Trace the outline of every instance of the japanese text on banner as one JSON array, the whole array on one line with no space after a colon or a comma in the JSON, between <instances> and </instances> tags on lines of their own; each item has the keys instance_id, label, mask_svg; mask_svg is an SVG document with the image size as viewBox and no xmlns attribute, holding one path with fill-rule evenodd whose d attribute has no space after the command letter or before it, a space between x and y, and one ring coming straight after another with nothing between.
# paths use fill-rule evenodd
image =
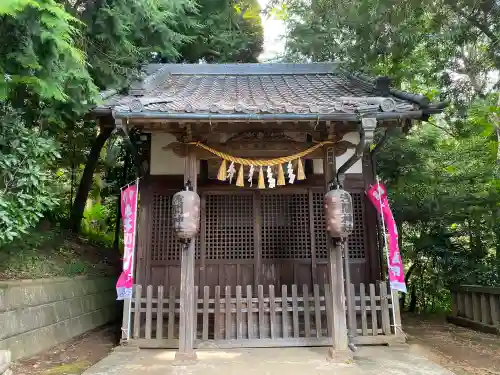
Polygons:
<instances>
[{"instance_id":1,"label":"japanese text on banner","mask_svg":"<svg viewBox=\"0 0 500 375\"><path fill-rule=\"evenodd\" d=\"M378 183L369 189L367 193L370 200L384 220L388 232L389 252L388 260L389 278L391 289L400 291L406 293L406 287L404 275L404 267L399 247L397 227L391 210L389 205L386 187L382 184Z\"/></svg>"},{"instance_id":2,"label":"japanese text on banner","mask_svg":"<svg viewBox=\"0 0 500 375\"><path fill-rule=\"evenodd\" d=\"M123 265L122 272L116 284L118 300L128 299L132 297L132 290L134 281L133 274L133 261L136 237L136 233L138 188L137 183L122 190L121 195L121 211L123 223L124 239L124 246Z\"/></svg>"}]
</instances>

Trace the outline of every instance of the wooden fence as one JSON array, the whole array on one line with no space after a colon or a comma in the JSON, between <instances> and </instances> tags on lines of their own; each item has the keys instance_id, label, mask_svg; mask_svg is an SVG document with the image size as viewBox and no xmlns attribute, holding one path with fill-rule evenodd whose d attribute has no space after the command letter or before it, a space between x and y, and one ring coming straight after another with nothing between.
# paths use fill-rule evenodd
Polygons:
<instances>
[{"instance_id":1,"label":"wooden fence","mask_svg":"<svg viewBox=\"0 0 500 375\"><path fill-rule=\"evenodd\" d=\"M206 347L228 348L233 347L324 346L332 343L331 321L332 317L330 288L328 284L320 286L316 284L311 291L307 285L288 287L284 285L278 290L272 285L267 286L259 285L256 289L250 285L223 288L195 287L196 321L192 323L196 326L195 346L199 348ZM375 284L352 286L349 291L353 297L351 305L347 306L349 335L355 344L384 344L403 341L402 332L394 327L401 325L397 298L395 304L385 282ZM134 290L132 309L132 339L141 347L177 348L178 344L180 301L173 286L166 292L161 285L155 290L151 285L146 287L145 294L141 286L137 285Z\"/></svg>"},{"instance_id":2,"label":"wooden fence","mask_svg":"<svg viewBox=\"0 0 500 375\"><path fill-rule=\"evenodd\" d=\"M471 285L463 285L451 288L452 304L452 313L447 317L449 322L459 325L469 327L476 330L489 333L500 334L500 288L487 287Z\"/></svg>"}]
</instances>

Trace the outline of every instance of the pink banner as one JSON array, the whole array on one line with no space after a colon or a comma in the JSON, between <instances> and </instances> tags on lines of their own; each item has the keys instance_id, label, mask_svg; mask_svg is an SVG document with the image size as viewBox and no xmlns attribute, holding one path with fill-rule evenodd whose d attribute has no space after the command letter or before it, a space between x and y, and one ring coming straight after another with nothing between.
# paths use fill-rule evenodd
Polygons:
<instances>
[{"instance_id":1,"label":"pink banner","mask_svg":"<svg viewBox=\"0 0 500 375\"><path fill-rule=\"evenodd\" d=\"M123 223L124 239L124 244L123 267L122 272L118 280L116 285L118 300L128 299L132 297L132 291L134 280L133 276L134 260L134 254L136 238L136 234L138 187L136 183L122 190L121 195L121 211Z\"/></svg>"},{"instance_id":2,"label":"pink banner","mask_svg":"<svg viewBox=\"0 0 500 375\"><path fill-rule=\"evenodd\" d=\"M387 194L387 190L383 184L378 183L369 189L367 193L370 200L376 208L378 212L382 217L388 232L389 248L388 260L389 280L391 289L400 291L405 293L407 292L404 275L404 267L399 247L397 227L391 210L389 204Z\"/></svg>"}]
</instances>

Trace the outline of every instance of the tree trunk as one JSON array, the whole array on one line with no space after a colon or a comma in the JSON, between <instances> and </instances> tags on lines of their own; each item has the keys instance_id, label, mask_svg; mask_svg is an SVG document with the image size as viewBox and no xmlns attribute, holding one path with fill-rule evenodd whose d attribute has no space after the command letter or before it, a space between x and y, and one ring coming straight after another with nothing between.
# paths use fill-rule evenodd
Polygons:
<instances>
[{"instance_id":1,"label":"tree trunk","mask_svg":"<svg viewBox=\"0 0 500 375\"><path fill-rule=\"evenodd\" d=\"M93 175L99 160L100 153L105 143L113 132L113 128L109 127L101 127L98 135L94 141L91 148L79 186L76 194L71 213L70 226L71 230L78 232L80 228L85 206L91 187L92 187Z\"/></svg>"},{"instance_id":2,"label":"tree trunk","mask_svg":"<svg viewBox=\"0 0 500 375\"><path fill-rule=\"evenodd\" d=\"M415 285L413 285L411 286L410 297L409 312L413 312L412 313L416 311L417 302L416 293L416 289Z\"/></svg>"}]
</instances>

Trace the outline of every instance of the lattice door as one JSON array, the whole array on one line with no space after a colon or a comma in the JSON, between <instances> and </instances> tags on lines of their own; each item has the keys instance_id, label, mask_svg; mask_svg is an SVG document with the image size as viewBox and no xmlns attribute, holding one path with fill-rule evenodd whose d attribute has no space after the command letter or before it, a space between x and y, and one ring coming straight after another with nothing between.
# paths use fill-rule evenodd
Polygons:
<instances>
[{"instance_id":1,"label":"lattice door","mask_svg":"<svg viewBox=\"0 0 500 375\"><path fill-rule=\"evenodd\" d=\"M173 193L159 194L161 193L154 193L152 202L151 233L151 237L150 241L151 245L151 260L164 261L180 261L181 257L182 245L175 235L173 228L171 209L171 204ZM199 235L196 238L196 257L198 260L200 256L199 253Z\"/></svg>"},{"instance_id":2,"label":"lattice door","mask_svg":"<svg viewBox=\"0 0 500 375\"><path fill-rule=\"evenodd\" d=\"M242 195L232 193L225 195L216 195L206 194L206 212L205 225L206 251L206 259L213 260L217 259L221 260L240 259L250 259L254 258L254 226L255 218L253 210L253 195L248 194Z\"/></svg>"},{"instance_id":3,"label":"lattice door","mask_svg":"<svg viewBox=\"0 0 500 375\"><path fill-rule=\"evenodd\" d=\"M266 193L261 196L260 214L261 212L262 259L311 259L311 242L309 226L309 215L308 194L305 192L297 194L284 194L276 193L270 194Z\"/></svg>"},{"instance_id":4,"label":"lattice door","mask_svg":"<svg viewBox=\"0 0 500 375\"><path fill-rule=\"evenodd\" d=\"M363 198L363 193L352 192L351 194L353 201L354 223L354 228L353 233L348 237L349 259L365 259L364 221ZM323 203L324 192L313 192L313 208L314 216L313 221L316 249L316 255L317 259L327 259L328 255L325 226Z\"/></svg>"}]
</instances>

